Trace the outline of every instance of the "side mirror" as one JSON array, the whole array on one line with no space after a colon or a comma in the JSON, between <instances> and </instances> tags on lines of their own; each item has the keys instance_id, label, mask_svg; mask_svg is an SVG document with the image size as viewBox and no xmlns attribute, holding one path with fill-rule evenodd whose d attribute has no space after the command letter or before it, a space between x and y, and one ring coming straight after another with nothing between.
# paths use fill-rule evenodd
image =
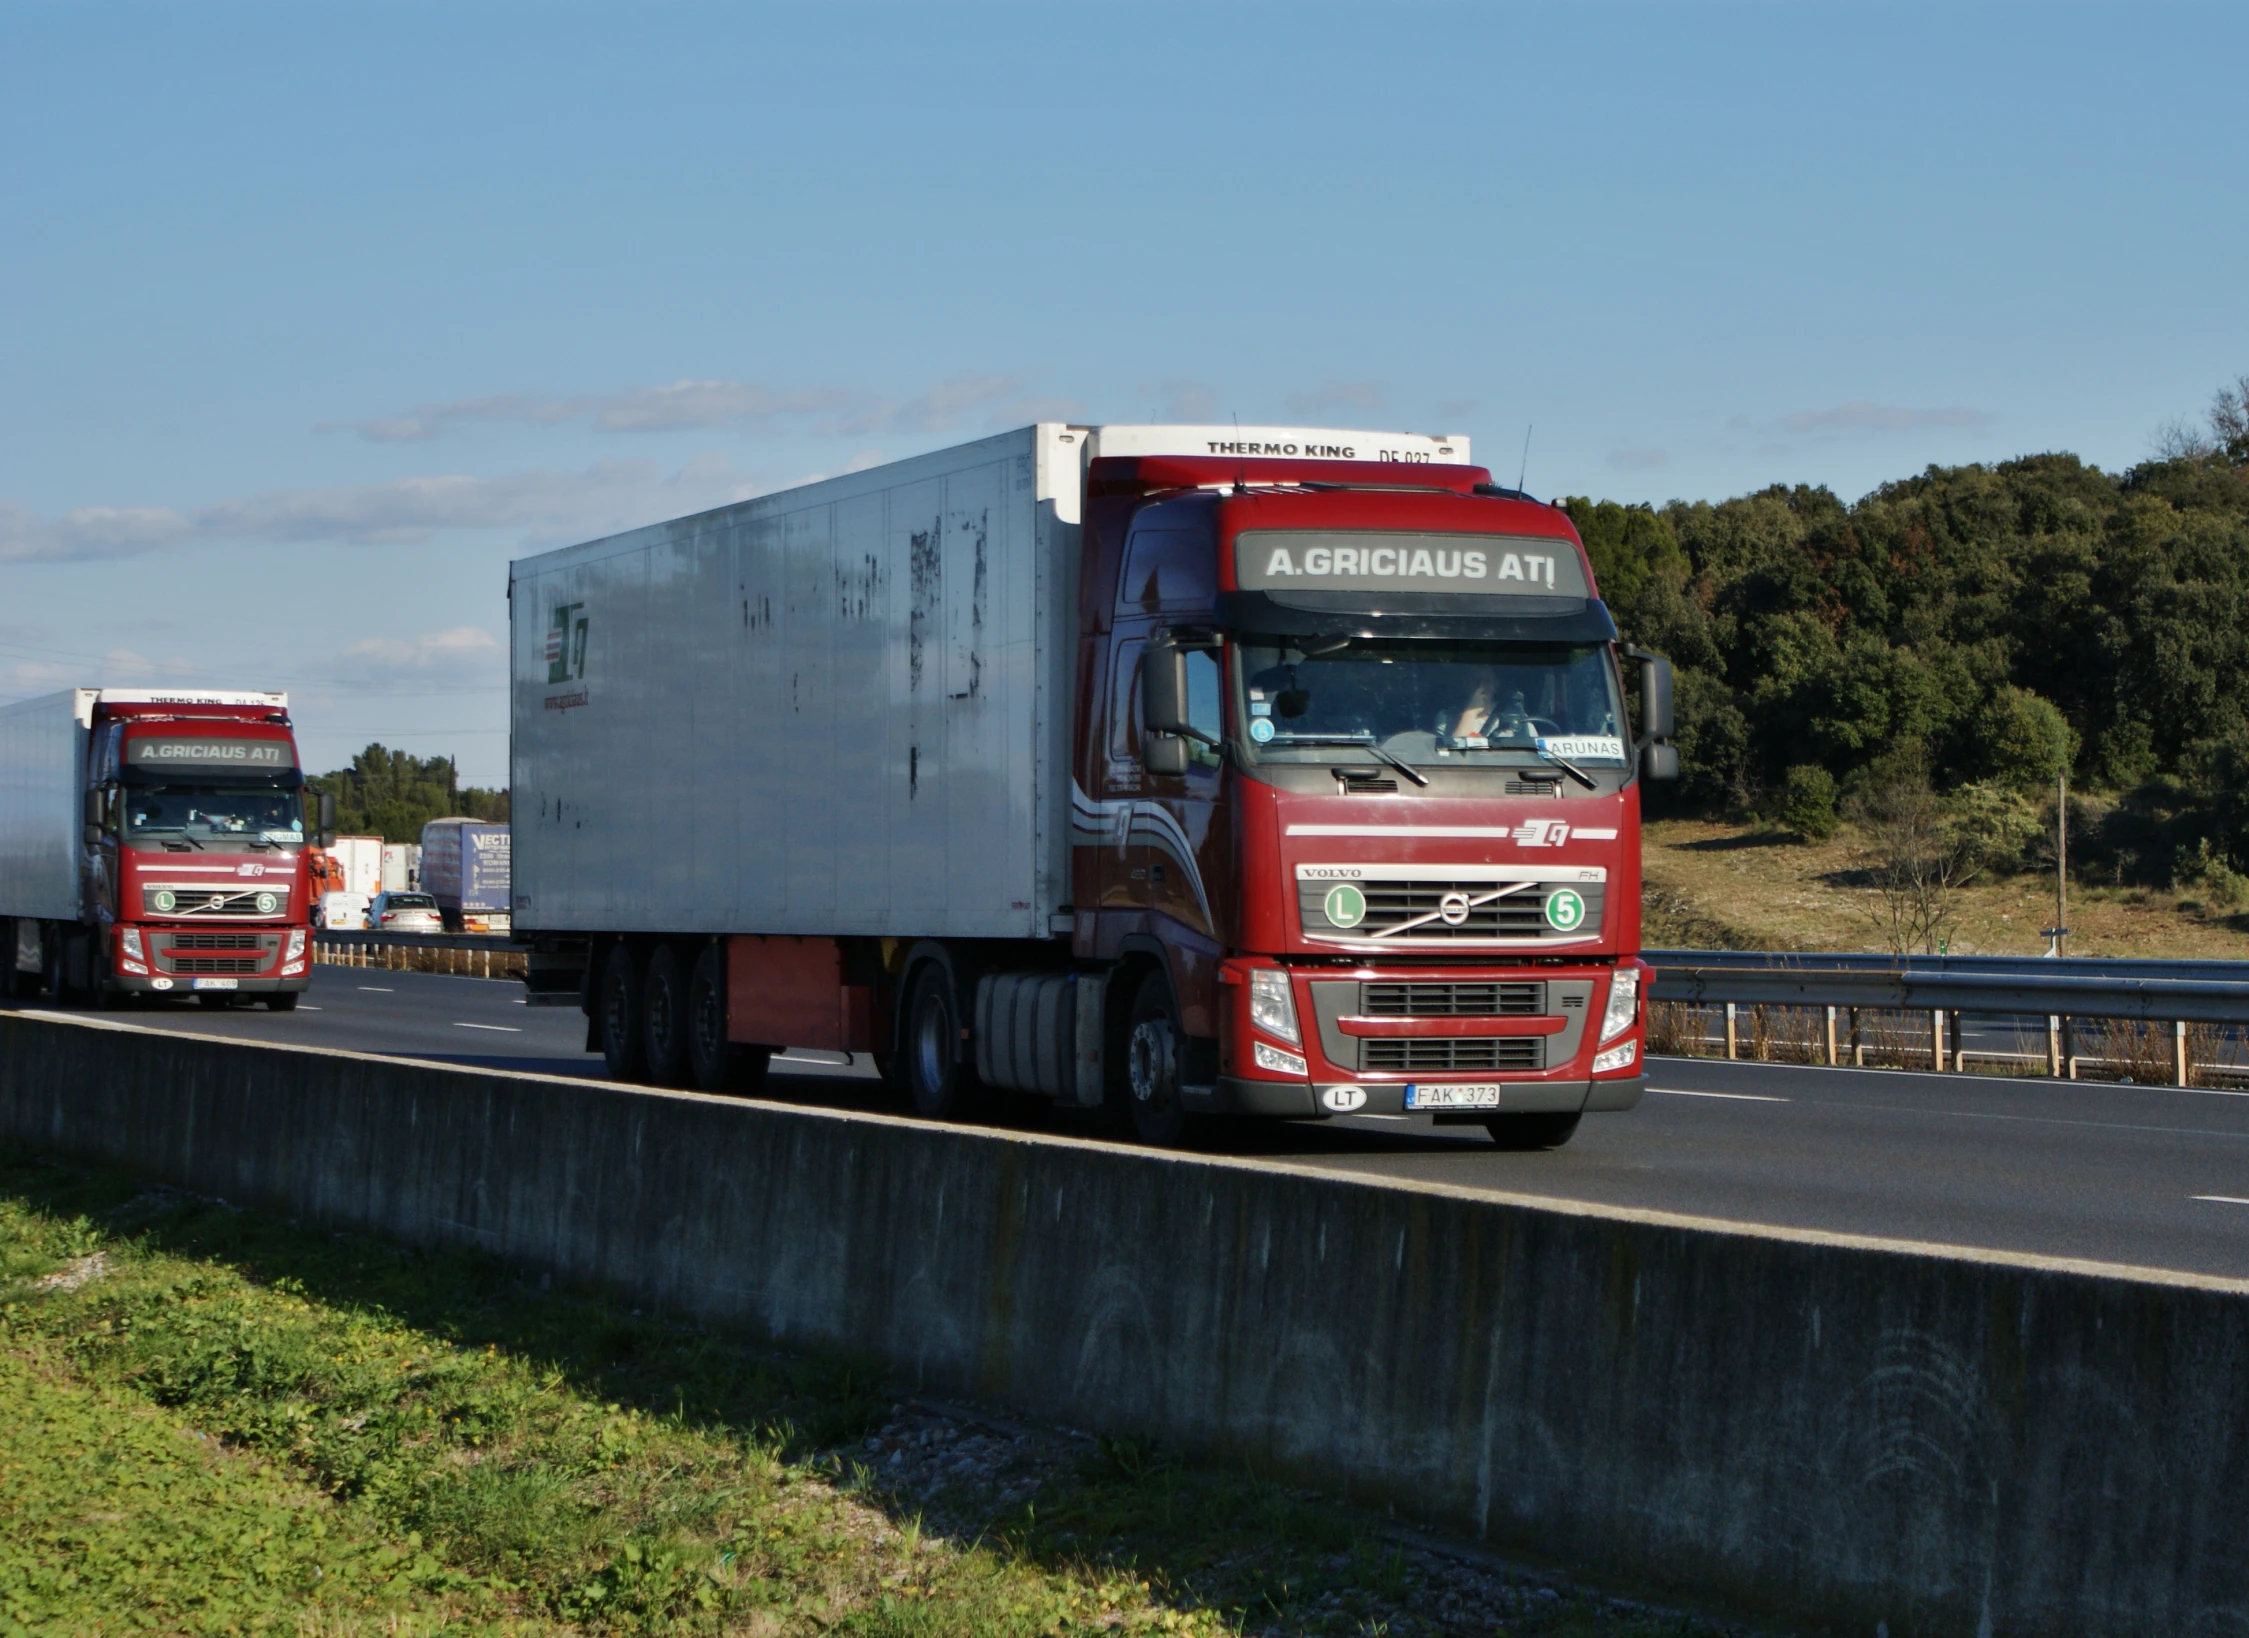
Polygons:
<instances>
[{"instance_id":1,"label":"side mirror","mask_svg":"<svg viewBox=\"0 0 2249 1638\"><path fill-rule=\"evenodd\" d=\"M333 792L319 792L318 807L319 820L318 827L318 845L323 849L333 848L335 840L335 798Z\"/></svg>"},{"instance_id":2,"label":"side mirror","mask_svg":"<svg viewBox=\"0 0 2249 1638\"><path fill-rule=\"evenodd\" d=\"M1668 744L1651 744L1642 751L1640 772L1643 779L1650 781L1675 781L1679 775L1679 759L1676 747Z\"/></svg>"},{"instance_id":3,"label":"side mirror","mask_svg":"<svg viewBox=\"0 0 2249 1638\"><path fill-rule=\"evenodd\" d=\"M1670 660L1659 656L1641 655L1642 732L1644 738L1657 741L1669 740L1674 734L1674 674Z\"/></svg>"},{"instance_id":4,"label":"side mirror","mask_svg":"<svg viewBox=\"0 0 2249 1638\"><path fill-rule=\"evenodd\" d=\"M1142 723L1145 732L1177 736L1187 728L1187 683L1184 651L1168 641L1156 641L1146 647L1142 667Z\"/></svg>"}]
</instances>

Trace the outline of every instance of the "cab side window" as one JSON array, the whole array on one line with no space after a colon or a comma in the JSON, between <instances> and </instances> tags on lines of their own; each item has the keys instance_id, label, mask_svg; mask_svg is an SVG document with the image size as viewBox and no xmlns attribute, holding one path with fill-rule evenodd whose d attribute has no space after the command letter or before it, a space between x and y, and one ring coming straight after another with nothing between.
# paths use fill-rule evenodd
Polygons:
<instances>
[{"instance_id":1,"label":"cab side window","mask_svg":"<svg viewBox=\"0 0 2249 1638\"><path fill-rule=\"evenodd\" d=\"M1218 656L1210 651L1192 650L1185 654L1188 708L1187 719L1189 724L1214 739L1222 738L1221 675ZM1214 770L1221 766L1214 746L1190 739L1188 743L1190 761L1196 767Z\"/></svg>"}]
</instances>

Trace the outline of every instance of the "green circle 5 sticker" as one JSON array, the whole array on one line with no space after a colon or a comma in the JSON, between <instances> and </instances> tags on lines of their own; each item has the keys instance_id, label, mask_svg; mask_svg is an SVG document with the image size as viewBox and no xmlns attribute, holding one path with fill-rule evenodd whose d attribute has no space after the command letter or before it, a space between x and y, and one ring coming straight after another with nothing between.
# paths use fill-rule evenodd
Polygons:
<instances>
[{"instance_id":1,"label":"green circle 5 sticker","mask_svg":"<svg viewBox=\"0 0 2249 1638\"><path fill-rule=\"evenodd\" d=\"M1545 918L1551 927L1560 932L1574 932L1581 924L1585 915L1584 901L1576 891L1566 887L1557 889L1547 897L1544 908Z\"/></svg>"},{"instance_id":2,"label":"green circle 5 sticker","mask_svg":"<svg viewBox=\"0 0 2249 1638\"><path fill-rule=\"evenodd\" d=\"M1355 927L1364 920L1366 909L1364 896L1359 887L1346 883L1339 883L1328 890L1323 903L1324 913L1332 925L1343 928Z\"/></svg>"}]
</instances>

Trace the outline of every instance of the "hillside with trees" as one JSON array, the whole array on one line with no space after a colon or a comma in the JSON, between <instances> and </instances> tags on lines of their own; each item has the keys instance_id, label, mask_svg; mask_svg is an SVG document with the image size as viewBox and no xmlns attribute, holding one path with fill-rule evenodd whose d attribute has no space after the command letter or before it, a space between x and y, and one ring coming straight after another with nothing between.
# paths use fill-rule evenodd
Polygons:
<instances>
[{"instance_id":1,"label":"hillside with trees","mask_svg":"<svg viewBox=\"0 0 2249 1638\"><path fill-rule=\"evenodd\" d=\"M1777 486L1722 502L1641 507L1567 500L1624 637L1676 662L1683 781L1650 809L1764 819L1818 837L1846 814L1876 828L1933 790L1964 846L2000 868L2030 864L2051 824L2056 772L2068 768L2073 789L2097 793L2080 856L2104 878L2158 882L2249 871L2249 375L2217 395L2206 429L2168 428L2153 459L2115 476L2064 453L1926 471L1847 504L1825 488Z\"/></svg>"},{"instance_id":2,"label":"hillside with trees","mask_svg":"<svg viewBox=\"0 0 2249 1638\"><path fill-rule=\"evenodd\" d=\"M439 817L458 815L504 823L509 817L508 791L459 786L456 764L448 757L418 758L376 743L354 756L351 767L307 778L307 787L315 793L333 793L336 799L336 823L339 834L380 835L385 841L419 843L423 825Z\"/></svg>"}]
</instances>

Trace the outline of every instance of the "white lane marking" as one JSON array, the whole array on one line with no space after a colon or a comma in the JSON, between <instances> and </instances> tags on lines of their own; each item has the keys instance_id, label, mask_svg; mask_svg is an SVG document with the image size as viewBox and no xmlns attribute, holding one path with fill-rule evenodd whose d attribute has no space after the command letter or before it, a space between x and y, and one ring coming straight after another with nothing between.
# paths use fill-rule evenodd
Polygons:
<instances>
[{"instance_id":1,"label":"white lane marking","mask_svg":"<svg viewBox=\"0 0 2249 1638\"><path fill-rule=\"evenodd\" d=\"M300 1003L296 1010L305 1011L317 1011L325 1009L319 1006L308 1005Z\"/></svg>"},{"instance_id":2,"label":"white lane marking","mask_svg":"<svg viewBox=\"0 0 2249 1638\"><path fill-rule=\"evenodd\" d=\"M2196 1201L2233 1204L2249 1206L2249 1198L2218 1195L2198 1195L2189 1197Z\"/></svg>"},{"instance_id":3,"label":"white lane marking","mask_svg":"<svg viewBox=\"0 0 2249 1638\"><path fill-rule=\"evenodd\" d=\"M356 986L360 991L368 993L395 993L394 989L386 987L366 986Z\"/></svg>"},{"instance_id":4,"label":"white lane marking","mask_svg":"<svg viewBox=\"0 0 2249 1638\"><path fill-rule=\"evenodd\" d=\"M504 1026L456 1021L452 1027L458 1027L510 1033L521 1033L523 1029L513 1026Z\"/></svg>"},{"instance_id":5,"label":"white lane marking","mask_svg":"<svg viewBox=\"0 0 2249 1638\"><path fill-rule=\"evenodd\" d=\"M1794 1100L1779 1096L1671 1089L1649 1087L1648 1091L1662 1095L1726 1099L1737 1101L1756 1101L1784 1103Z\"/></svg>"}]
</instances>

